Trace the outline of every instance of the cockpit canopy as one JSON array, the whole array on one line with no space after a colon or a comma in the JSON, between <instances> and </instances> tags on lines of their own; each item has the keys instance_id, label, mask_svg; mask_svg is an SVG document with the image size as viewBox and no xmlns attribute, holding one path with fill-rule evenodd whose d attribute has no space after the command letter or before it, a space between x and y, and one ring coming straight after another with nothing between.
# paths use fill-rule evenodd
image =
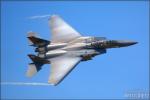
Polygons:
<instances>
[{"instance_id":1,"label":"cockpit canopy","mask_svg":"<svg viewBox=\"0 0 150 100\"><path fill-rule=\"evenodd\" d=\"M86 39L86 43L93 42L101 40L106 40L106 38L104 37L90 37Z\"/></svg>"},{"instance_id":2,"label":"cockpit canopy","mask_svg":"<svg viewBox=\"0 0 150 100\"><path fill-rule=\"evenodd\" d=\"M106 37L94 37L94 40L106 40Z\"/></svg>"}]
</instances>

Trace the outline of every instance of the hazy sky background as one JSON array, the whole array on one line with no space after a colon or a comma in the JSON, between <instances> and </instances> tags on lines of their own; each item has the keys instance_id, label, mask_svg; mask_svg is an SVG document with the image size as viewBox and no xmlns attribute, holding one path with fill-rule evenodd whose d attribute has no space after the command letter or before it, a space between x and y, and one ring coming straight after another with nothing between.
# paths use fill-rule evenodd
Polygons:
<instances>
[{"instance_id":1,"label":"hazy sky background","mask_svg":"<svg viewBox=\"0 0 150 100\"><path fill-rule=\"evenodd\" d=\"M30 53L35 53L32 47L28 46L28 42L26 37L28 31L33 31L38 33L42 37L49 40L51 35L50 33L50 29L48 25L48 18L31 19L29 18L33 16L46 15L58 14L66 21L84 36L99 36L106 37L109 39L116 39L133 40L139 42L139 43L133 46L122 48L108 50L106 54L95 57L93 60L86 62L81 62L61 83L57 86L40 86L2 85L2 90L1 97L4 98L19 99L36 98L40 99L44 98L50 99L55 98L59 99L61 98L68 99L72 98L76 99L105 98L125 98L125 94L129 91L133 91L137 90L148 91L149 67L149 16L148 12L149 7L148 2L142 1L137 2L127 1L120 2L118 1L110 1L106 2L102 1L74 2L73 1L69 2L63 1L59 2L55 1L51 2L30 2L24 1L20 2L16 1L17 2L2 2L1 17L1 82L42 82L47 83L49 75L50 69L50 65L44 65L42 70L33 78L27 78L25 75L28 65L31 61L26 55Z\"/></svg>"}]
</instances>

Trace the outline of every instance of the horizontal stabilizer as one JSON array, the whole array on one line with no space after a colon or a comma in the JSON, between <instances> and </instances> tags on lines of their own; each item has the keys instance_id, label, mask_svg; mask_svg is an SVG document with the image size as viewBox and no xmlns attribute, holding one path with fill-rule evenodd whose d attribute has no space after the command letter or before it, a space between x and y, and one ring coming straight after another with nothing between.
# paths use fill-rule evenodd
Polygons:
<instances>
[{"instance_id":1,"label":"horizontal stabilizer","mask_svg":"<svg viewBox=\"0 0 150 100\"><path fill-rule=\"evenodd\" d=\"M40 71L40 70L42 66L43 65L48 63L50 62L46 60L37 56L30 54L28 55L29 57L33 62L34 63L30 63L29 66L29 67L26 74L28 77L32 77L34 75L39 71Z\"/></svg>"},{"instance_id":2,"label":"horizontal stabilizer","mask_svg":"<svg viewBox=\"0 0 150 100\"><path fill-rule=\"evenodd\" d=\"M50 41L43 39L40 38L35 35L37 34L33 32L29 32L31 33L28 33L28 37L27 37L29 40L31 46L36 46L37 47L41 46L45 46L49 44L50 42Z\"/></svg>"},{"instance_id":3,"label":"horizontal stabilizer","mask_svg":"<svg viewBox=\"0 0 150 100\"><path fill-rule=\"evenodd\" d=\"M43 64L39 63L30 63L26 74L28 77L32 77L33 76L39 71L40 71L41 67Z\"/></svg>"},{"instance_id":4,"label":"horizontal stabilizer","mask_svg":"<svg viewBox=\"0 0 150 100\"><path fill-rule=\"evenodd\" d=\"M39 57L32 54L28 54L29 58L34 62L36 63L49 64L50 62L49 61Z\"/></svg>"},{"instance_id":5,"label":"horizontal stabilizer","mask_svg":"<svg viewBox=\"0 0 150 100\"><path fill-rule=\"evenodd\" d=\"M33 62L34 63L30 63L29 66L29 67L26 74L28 77L32 77L34 75L39 71L40 71L40 70L42 67L42 65L50 63L49 62L49 61L34 55L30 54L28 55L29 57Z\"/></svg>"}]
</instances>

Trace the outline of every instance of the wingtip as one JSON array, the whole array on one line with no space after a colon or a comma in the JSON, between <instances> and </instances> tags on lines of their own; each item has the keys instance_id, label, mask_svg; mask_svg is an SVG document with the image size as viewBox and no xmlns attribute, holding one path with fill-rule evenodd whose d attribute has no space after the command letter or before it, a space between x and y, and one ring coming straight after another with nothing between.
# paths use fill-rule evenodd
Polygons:
<instances>
[{"instance_id":1,"label":"wingtip","mask_svg":"<svg viewBox=\"0 0 150 100\"><path fill-rule=\"evenodd\" d=\"M51 20L53 18L58 18L60 16L56 14L52 14L48 20Z\"/></svg>"},{"instance_id":2,"label":"wingtip","mask_svg":"<svg viewBox=\"0 0 150 100\"><path fill-rule=\"evenodd\" d=\"M52 14L51 17L57 17L60 16L56 14Z\"/></svg>"},{"instance_id":3,"label":"wingtip","mask_svg":"<svg viewBox=\"0 0 150 100\"><path fill-rule=\"evenodd\" d=\"M52 83L49 79L48 84L49 84L53 86L56 86L58 84L53 82Z\"/></svg>"}]
</instances>

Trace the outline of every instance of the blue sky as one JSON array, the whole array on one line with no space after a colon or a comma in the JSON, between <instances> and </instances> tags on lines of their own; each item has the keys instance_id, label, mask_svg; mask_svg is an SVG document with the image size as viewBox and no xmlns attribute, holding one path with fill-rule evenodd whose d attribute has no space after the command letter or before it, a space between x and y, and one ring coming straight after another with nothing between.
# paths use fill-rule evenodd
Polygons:
<instances>
[{"instance_id":1,"label":"blue sky","mask_svg":"<svg viewBox=\"0 0 150 100\"><path fill-rule=\"evenodd\" d=\"M50 65L44 65L42 70L33 78L27 78L25 75L28 65L31 61L26 55L30 53L34 53L33 48L28 46L28 42L26 38L28 31L33 31L38 33L42 37L49 40L51 35L50 30L48 24L47 18L30 20L29 17L40 15L47 15L58 14L84 36L99 36L106 37L109 39L129 40L133 40L139 42L139 43L133 46L128 47L124 48L113 49L107 50L106 54L95 57L93 60L86 62L82 62L57 86L34 86L2 85L1 91L2 89L1 98L22 99L34 98L43 99L41 98L50 99L61 99L59 98L68 99L89 99L93 98L97 99L101 98L125 98L125 93L128 91L141 90L148 91L149 87L148 83L149 83L149 19L148 9L149 9L148 1L121 1L106 1L108 2L100 1L93 1L83 2L72 1L68 2L64 1L42 2L30 2L24 1L20 2L17 1L13 2L2 2L1 13L1 82L47 82L50 70Z\"/></svg>"}]
</instances>

